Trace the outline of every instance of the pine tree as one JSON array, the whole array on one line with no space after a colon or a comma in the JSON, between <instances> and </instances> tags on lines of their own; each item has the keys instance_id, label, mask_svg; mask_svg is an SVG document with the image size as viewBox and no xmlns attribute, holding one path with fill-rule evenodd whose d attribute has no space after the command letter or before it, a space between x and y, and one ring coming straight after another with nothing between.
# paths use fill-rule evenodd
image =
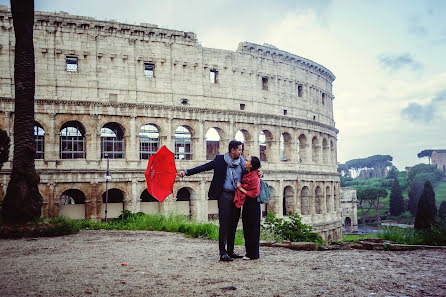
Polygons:
<instances>
[{"instance_id":1,"label":"pine tree","mask_svg":"<svg viewBox=\"0 0 446 297\"><path fill-rule=\"evenodd\" d=\"M435 221L435 218L437 214L437 209L435 203L435 194L432 185L430 181L426 181L424 185L424 189L422 194L419 200L417 213L416 215L414 228L419 230L422 229L429 229Z\"/></svg>"},{"instance_id":2,"label":"pine tree","mask_svg":"<svg viewBox=\"0 0 446 297\"><path fill-rule=\"evenodd\" d=\"M444 202L441 202L438 212L438 217L441 223L444 224L446 223L446 201L442 201Z\"/></svg>"},{"instance_id":3,"label":"pine tree","mask_svg":"<svg viewBox=\"0 0 446 297\"><path fill-rule=\"evenodd\" d=\"M397 178L396 177L393 181L390 196L390 214L393 216L397 216L401 215L404 211L404 202L402 194L402 191L399 182Z\"/></svg>"},{"instance_id":4,"label":"pine tree","mask_svg":"<svg viewBox=\"0 0 446 297\"><path fill-rule=\"evenodd\" d=\"M411 183L410 188L408 193L409 199L408 204L408 208L413 217L415 217L417 212L419 199L423 191L423 187L418 182L415 182Z\"/></svg>"}]
</instances>

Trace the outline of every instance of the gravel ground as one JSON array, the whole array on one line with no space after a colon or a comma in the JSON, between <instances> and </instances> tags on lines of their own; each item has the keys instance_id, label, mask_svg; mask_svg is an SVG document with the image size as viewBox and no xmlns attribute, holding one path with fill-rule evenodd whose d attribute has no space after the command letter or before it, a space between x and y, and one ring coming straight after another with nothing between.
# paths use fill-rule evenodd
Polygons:
<instances>
[{"instance_id":1,"label":"gravel ground","mask_svg":"<svg viewBox=\"0 0 446 297\"><path fill-rule=\"evenodd\" d=\"M351 250L321 251L317 252L297 251L281 248L261 247L261 258L253 261L238 260L228 263L218 262L218 246L216 241L184 238L181 234L137 231L82 231L75 235L53 238L9 240L0 240L0 296L190 296L446 296L446 250L422 250L402 252ZM236 247L236 252L243 253L244 247Z\"/></svg>"}]
</instances>

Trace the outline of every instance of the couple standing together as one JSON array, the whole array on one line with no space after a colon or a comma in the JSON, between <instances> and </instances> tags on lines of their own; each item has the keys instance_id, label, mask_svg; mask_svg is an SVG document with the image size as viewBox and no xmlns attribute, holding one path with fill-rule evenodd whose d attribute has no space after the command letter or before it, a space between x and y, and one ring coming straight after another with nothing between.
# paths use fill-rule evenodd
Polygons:
<instances>
[{"instance_id":1,"label":"couple standing together","mask_svg":"<svg viewBox=\"0 0 446 297\"><path fill-rule=\"evenodd\" d=\"M214 170L214 172L208 195L210 199L218 200L219 218L219 249L221 261L233 261L233 258L240 258L253 260L259 258L260 220L260 204L256 198L260 192L260 160L256 157L249 157L247 161L241 157L242 151L242 143L233 139L229 144L228 151L223 155L218 155L210 162L200 166L176 173L180 177L189 176L206 171ZM241 210L241 206L243 206L242 218L246 252L244 257L234 252L234 244L237 226L240 216Z\"/></svg>"}]
</instances>

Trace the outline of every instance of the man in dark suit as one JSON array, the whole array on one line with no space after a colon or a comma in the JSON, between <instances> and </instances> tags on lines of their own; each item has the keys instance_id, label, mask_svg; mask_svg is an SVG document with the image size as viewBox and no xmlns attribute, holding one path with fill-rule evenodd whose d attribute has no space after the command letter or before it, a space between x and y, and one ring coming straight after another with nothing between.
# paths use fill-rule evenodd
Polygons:
<instances>
[{"instance_id":1,"label":"man in dark suit","mask_svg":"<svg viewBox=\"0 0 446 297\"><path fill-rule=\"evenodd\" d=\"M242 143L233 139L228 146L228 151L223 155L217 155L215 159L203 165L184 171L177 172L177 176L181 177L193 175L205 171L214 170L213 179L212 179L208 195L209 198L218 200L219 218L219 249L221 261L233 261L233 258L240 258L244 257L234 253L234 244L237 226L240 216L240 208L235 207L234 200L234 196L237 186L237 182L241 182L242 177L245 172L245 160L241 157L242 151Z\"/></svg>"}]
</instances>

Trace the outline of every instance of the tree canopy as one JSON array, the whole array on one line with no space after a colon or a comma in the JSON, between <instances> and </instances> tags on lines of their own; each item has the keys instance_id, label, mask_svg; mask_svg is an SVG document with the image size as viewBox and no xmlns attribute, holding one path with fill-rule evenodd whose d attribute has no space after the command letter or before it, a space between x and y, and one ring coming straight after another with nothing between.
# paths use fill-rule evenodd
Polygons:
<instances>
[{"instance_id":1,"label":"tree canopy","mask_svg":"<svg viewBox=\"0 0 446 297\"><path fill-rule=\"evenodd\" d=\"M424 189L418 203L418 208L415 220L414 228L419 230L422 229L430 229L435 220L437 214L437 210L435 202L435 193L431 184L430 181L426 181L424 185Z\"/></svg>"},{"instance_id":2,"label":"tree canopy","mask_svg":"<svg viewBox=\"0 0 446 297\"><path fill-rule=\"evenodd\" d=\"M389 155L374 155L369 157L349 160L344 164L339 164L339 168L343 168L345 170L351 169L370 168L381 168L385 167L392 166L392 163L393 157Z\"/></svg>"},{"instance_id":3,"label":"tree canopy","mask_svg":"<svg viewBox=\"0 0 446 297\"><path fill-rule=\"evenodd\" d=\"M438 170L435 166L427 164L416 164L418 165L413 166L408 173L408 181L410 185L414 183L419 183L423 184L426 180L428 180L434 185L443 177L444 173L440 170Z\"/></svg>"}]
</instances>

